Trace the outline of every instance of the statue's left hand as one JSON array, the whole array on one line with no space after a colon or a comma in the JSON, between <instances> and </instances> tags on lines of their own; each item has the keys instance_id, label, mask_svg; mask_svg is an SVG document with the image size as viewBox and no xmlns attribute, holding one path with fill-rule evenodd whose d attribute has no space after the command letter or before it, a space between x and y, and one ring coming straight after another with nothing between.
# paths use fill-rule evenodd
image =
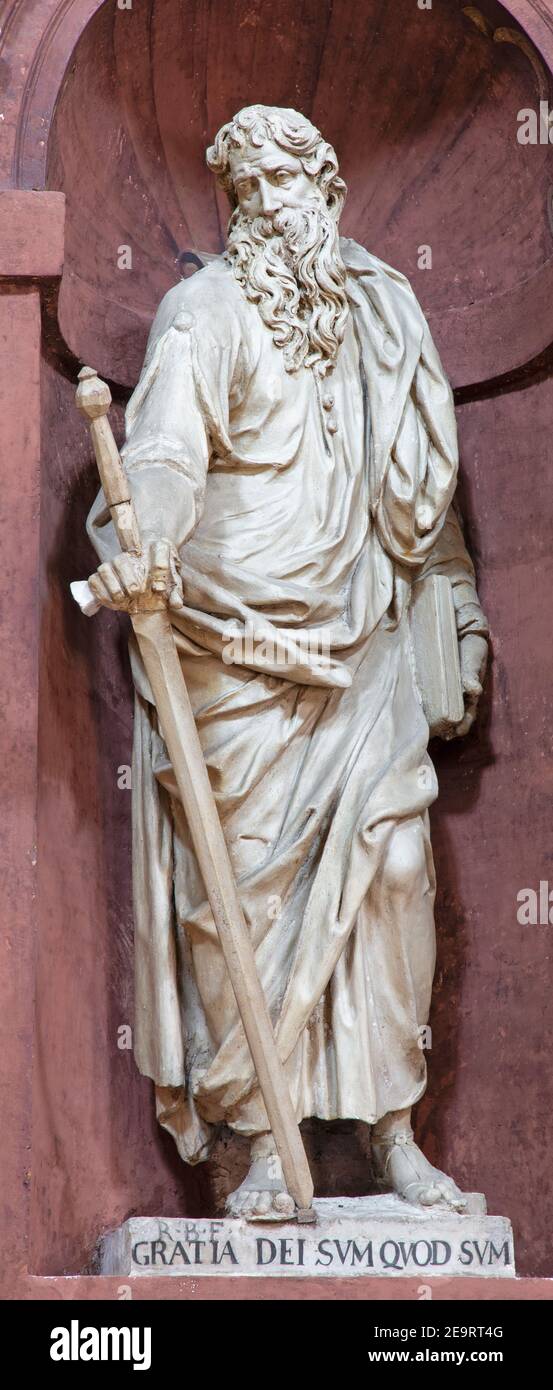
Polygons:
<instances>
[{"instance_id":1,"label":"statue's left hand","mask_svg":"<svg viewBox=\"0 0 553 1390\"><path fill-rule=\"evenodd\" d=\"M467 632L461 639L459 648L462 685L465 703L465 712L462 720L447 732L443 737L450 739L464 736L468 733L475 720L479 698L481 694L488 660L488 643L486 638L476 633Z\"/></svg>"}]
</instances>

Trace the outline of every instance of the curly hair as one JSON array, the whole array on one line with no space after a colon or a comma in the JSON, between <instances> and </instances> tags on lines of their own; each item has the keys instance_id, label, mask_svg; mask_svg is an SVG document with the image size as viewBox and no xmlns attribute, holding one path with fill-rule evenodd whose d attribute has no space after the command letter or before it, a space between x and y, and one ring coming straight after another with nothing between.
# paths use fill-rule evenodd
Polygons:
<instances>
[{"instance_id":1,"label":"curly hair","mask_svg":"<svg viewBox=\"0 0 553 1390\"><path fill-rule=\"evenodd\" d=\"M231 149L242 149L248 146L260 147L269 139L286 153L299 159L306 174L314 178L324 197L331 215L338 222L347 191L346 185L338 173L338 160L333 147L325 141L320 132L307 118L290 108L260 105L254 105L243 108L219 130L212 145L206 151L207 164L227 194L233 209L238 205L231 174L229 157Z\"/></svg>"}]
</instances>

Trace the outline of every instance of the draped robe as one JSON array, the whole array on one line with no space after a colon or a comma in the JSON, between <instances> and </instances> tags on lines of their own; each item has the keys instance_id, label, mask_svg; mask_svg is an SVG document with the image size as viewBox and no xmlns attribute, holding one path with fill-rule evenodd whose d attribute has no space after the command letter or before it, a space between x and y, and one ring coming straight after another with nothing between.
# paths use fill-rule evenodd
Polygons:
<instances>
[{"instance_id":1,"label":"draped robe","mask_svg":"<svg viewBox=\"0 0 553 1390\"><path fill-rule=\"evenodd\" d=\"M179 548L185 607L172 616L177 645L256 957L298 1117L357 1118L369 1123L420 1098L427 1078L420 1033L427 1021L434 965L434 877L427 816L437 788L410 641L408 610L412 584L432 570L450 575L459 631L485 631L471 564L452 502L457 476L457 440L452 395L424 318L407 280L351 241L342 238L350 312L335 368L325 379L306 367L287 373L282 352L222 257L167 294L154 321L141 378L128 406L124 458L140 523L147 534L169 536ZM155 1081L158 1115L188 1163L206 1158L219 1122L251 1136L269 1126L143 667L132 638L131 660L136 692L132 783L136 1006L134 1048L138 1068ZM102 493L89 517L89 533L103 561L118 549Z\"/></svg>"}]
</instances>

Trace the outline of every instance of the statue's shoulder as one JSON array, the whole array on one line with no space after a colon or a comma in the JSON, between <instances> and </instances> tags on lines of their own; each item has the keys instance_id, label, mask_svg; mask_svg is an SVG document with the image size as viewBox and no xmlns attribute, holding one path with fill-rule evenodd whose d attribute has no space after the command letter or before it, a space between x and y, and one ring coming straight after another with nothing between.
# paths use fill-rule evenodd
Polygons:
<instances>
[{"instance_id":1,"label":"statue's shoulder","mask_svg":"<svg viewBox=\"0 0 553 1390\"><path fill-rule=\"evenodd\" d=\"M201 333L207 325L216 322L221 329L227 317L233 318L241 299L238 285L231 268L221 255L213 258L199 270L170 289L161 301L152 326L151 339L156 341L172 327L185 331L197 328Z\"/></svg>"},{"instance_id":2,"label":"statue's shoulder","mask_svg":"<svg viewBox=\"0 0 553 1390\"><path fill-rule=\"evenodd\" d=\"M367 329L367 317L364 313L364 307L370 304L372 317L376 316L390 325L397 321L401 325L404 341L410 341L417 350L428 331L427 324L418 299L406 276L371 253L348 236L340 236L340 251L346 267L349 284L349 295L353 308L363 319Z\"/></svg>"},{"instance_id":3,"label":"statue's shoulder","mask_svg":"<svg viewBox=\"0 0 553 1390\"><path fill-rule=\"evenodd\" d=\"M414 296L414 292L407 277L401 272L376 256L351 238L340 237L340 247L344 263L349 274L356 278L367 277L375 281L386 282L392 290L394 285L398 286L398 291Z\"/></svg>"}]
</instances>

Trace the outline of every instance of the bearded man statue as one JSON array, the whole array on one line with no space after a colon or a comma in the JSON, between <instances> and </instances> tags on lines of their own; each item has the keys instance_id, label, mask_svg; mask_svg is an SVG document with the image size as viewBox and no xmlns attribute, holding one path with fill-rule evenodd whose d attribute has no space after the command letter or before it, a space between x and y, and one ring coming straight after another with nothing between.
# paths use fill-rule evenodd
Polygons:
<instances>
[{"instance_id":1,"label":"bearded man statue","mask_svg":"<svg viewBox=\"0 0 553 1390\"><path fill-rule=\"evenodd\" d=\"M248 106L219 131L206 159L232 203L227 250L166 294L153 324L142 375L128 406L124 458L149 563L120 554L102 493L89 517L89 532L102 563L90 583L100 602L121 609L159 577L159 541L166 542L166 585L178 651L298 1121L355 1119L369 1126L378 1181L412 1203L464 1211L467 1200L452 1179L431 1166L414 1142L410 1112L425 1090L427 1070L420 1037L428 1018L435 958L434 875L427 811L438 790L427 748L429 732L414 668L408 612L413 586L430 573L446 575L452 587L465 701L465 717L444 734L465 734L473 721L486 663L487 628L453 499L459 462L452 394L418 302L405 278L338 232L346 192L334 151L310 121L291 109ZM155 1081L158 1116L187 1164L205 1160L222 1123L251 1140L251 1169L227 1203L228 1213L255 1219L287 1219L295 1208L275 1160L276 1150L143 666L131 640L136 703L132 783L136 985L135 1057L140 1071Z\"/></svg>"}]
</instances>

